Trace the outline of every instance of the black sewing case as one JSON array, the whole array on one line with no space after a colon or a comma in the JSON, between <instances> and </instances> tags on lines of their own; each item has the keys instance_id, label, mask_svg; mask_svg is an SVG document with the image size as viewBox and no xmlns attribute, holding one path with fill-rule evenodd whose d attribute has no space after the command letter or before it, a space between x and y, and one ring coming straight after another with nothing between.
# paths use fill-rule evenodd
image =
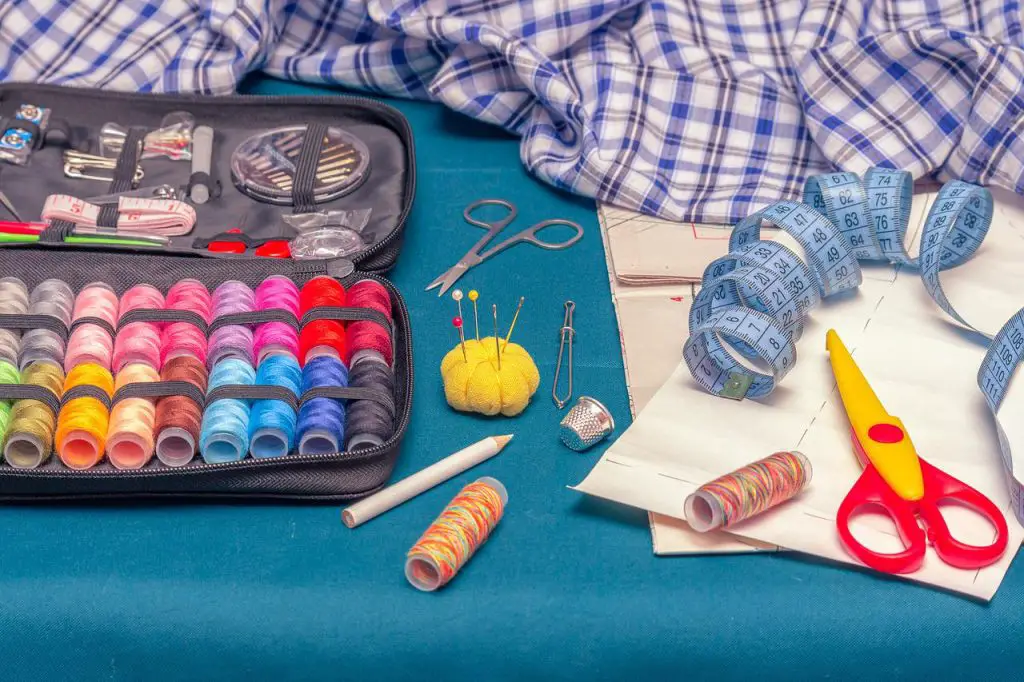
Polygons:
<instances>
[{"instance_id":1,"label":"black sewing case","mask_svg":"<svg viewBox=\"0 0 1024 682\"><path fill-rule=\"evenodd\" d=\"M37 244L1 244L0 275L20 278L30 290L45 278L57 277L77 291L89 282L105 281L119 293L136 284L149 283L163 289L184 278L200 279L210 289L227 280L239 280L253 287L270 275L287 275L300 287L315 276L330 275L347 287L366 277L381 282L391 296L391 323L373 309L317 308L304 319L373 319L387 326L393 338L394 396L360 394L358 389L332 389L317 395L389 403L394 416L394 434L381 445L363 450L316 455L299 455L208 464L198 455L186 466L169 468L154 457L142 469L119 470L105 460L88 470L69 470L55 454L38 469L19 469L0 462L0 499L9 501L142 497L209 499L256 499L341 500L361 497L383 487L393 469L409 420L413 384L412 351L408 312L401 295L383 275L396 262L414 196L416 180L413 138L407 119L391 106L363 97L176 96L121 93L28 84L0 83L0 125L5 131L22 103L51 110L44 144L33 151L27 166L0 163L0 188L25 221L37 221L47 196L60 193L83 198L131 189L137 167L145 172L139 187L165 183L176 186L202 181L216 198L196 207L197 224L189 234L172 238L169 246L154 248L69 244L63 240L73 226L61 221L44 231ZM343 129L363 142L370 162L361 183L351 192L325 202L312 201L311 180L295 177L292 206L260 202L236 188L230 168L233 151L244 141L260 131L298 125L319 133L326 126ZM294 204L322 211L371 211L363 232L364 249L347 257L304 260L257 257L252 249L268 239L295 236L282 217L299 210ZM191 177L190 162L160 158L140 159L141 139L177 110L190 112L197 123L215 130L210 177ZM116 123L129 133L108 180L76 179L64 175L64 153L68 149L96 152L96 134L107 123ZM215 253L195 245L238 240L249 246L245 254ZM252 390L228 391L228 398L278 398L274 387L248 387ZM41 324L30 316L2 315L0 327L22 330ZM4 387L0 399L37 398L38 387ZM180 387L162 384L146 393L115 394L115 398L178 394ZM189 320L187 312L164 311L137 318L149 321ZM246 324L277 319L273 311L247 313ZM223 236L231 227L241 227L241 236ZM315 164L319 149L302 150L304 161L311 152ZM0 209L2 221L14 219Z\"/></svg>"}]
</instances>

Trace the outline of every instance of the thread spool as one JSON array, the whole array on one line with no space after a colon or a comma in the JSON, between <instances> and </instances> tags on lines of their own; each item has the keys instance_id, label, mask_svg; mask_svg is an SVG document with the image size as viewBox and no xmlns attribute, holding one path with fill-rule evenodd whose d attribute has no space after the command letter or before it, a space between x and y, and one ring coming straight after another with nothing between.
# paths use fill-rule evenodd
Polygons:
<instances>
[{"instance_id":1,"label":"thread spool","mask_svg":"<svg viewBox=\"0 0 1024 682\"><path fill-rule=\"evenodd\" d=\"M235 399L221 399L208 404L202 418L200 438L200 451L205 462L210 463L218 463L241 460L247 452L250 417L250 409L247 401ZM253 385L255 381L255 370L247 362L234 358L228 358L217 363L210 374L209 381L209 391L227 385Z\"/></svg>"},{"instance_id":2,"label":"thread spool","mask_svg":"<svg viewBox=\"0 0 1024 682\"><path fill-rule=\"evenodd\" d=\"M244 325L225 325L214 330L209 337L207 365L211 368L220 360L230 357L236 357L255 365L253 330ZM212 298L213 320L228 315L253 312L256 308L255 292L243 283L233 280L222 283L214 290Z\"/></svg>"},{"instance_id":3,"label":"thread spool","mask_svg":"<svg viewBox=\"0 0 1024 682\"><path fill-rule=\"evenodd\" d=\"M29 296L27 288L20 279L13 277L2 277L0 281L0 314L7 314L18 315L27 313L29 306ZM4 328L0 325L0 360L10 362L13 366L18 364L21 345L21 334L17 331Z\"/></svg>"},{"instance_id":4,"label":"thread spool","mask_svg":"<svg viewBox=\"0 0 1024 682\"><path fill-rule=\"evenodd\" d=\"M65 372L70 373L78 364L98 364L108 371L111 367L113 348L113 339L108 328L92 323L85 323L76 327L72 332L68 341L64 362ZM94 282L85 286L78 294L75 300L72 318L73 322L87 318L95 318L103 321L112 330L116 325L119 302L116 294L108 284L101 282Z\"/></svg>"},{"instance_id":5,"label":"thread spool","mask_svg":"<svg viewBox=\"0 0 1024 682\"><path fill-rule=\"evenodd\" d=\"M373 400L362 399L350 401L346 411L345 433L347 451L366 449L379 446L391 438L395 430L395 413L390 407ZM391 396L395 395L394 377L391 369L381 360L365 360L349 368L349 382L351 387L375 389Z\"/></svg>"},{"instance_id":6,"label":"thread spool","mask_svg":"<svg viewBox=\"0 0 1024 682\"><path fill-rule=\"evenodd\" d=\"M158 370L161 366L161 346L160 325L152 322L132 322L119 329L114 341L113 356L112 361L115 372L120 372L127 364L144 363ZM140 310L162 310L165 305L165 298L159 290L148 284L141 284L129 288L121 297L118 313L119 322L129 311Z\"/></svg>"},{"instance_id":7,"label":"thread spool","mask_svg":"<svg viewBox=\"0 0 1024 682\"><path fill-rule=\"evenodd\" d=\"M775 453L718 478L702 486L684 501L684 512L688 523L696 532L705 532L719 528L728 528L740 522L758 515L796 496L811 482L812 468L809 460L799 451Z\"/></svg>"},{"instance_id":8,"label":"thread spool","mask_svg":"<svg viewBox=\"0 0 1024 682\"><path fill-rule=\"evenodd\" d=\"M182 395L173 395L159 399L156 406L154 431L157 435L155 443L155 451L159 461L170 467L184 466L192 460L196 452L203 416L203 408L189 397ZM198 388L200 392L206 392L208 381L208 373L204 364L193 356L181 356L170 359L160 372L161 381L182 381L190 383Z\"/></svg>"},{"instance_id":9,"label":"thread spool","mask_svg":"<svg viewBox=\"0 0 1024 682\"><path fill-rule=\"evenodd\" d=\"M187 356L193 357L201 363L205 363L208 349L207 339L204 330L188 322L172 322L165 326L161 335L161 362L166 363L173 358ZM205 285L194 279L182 279L168 290L165 302L165 309L196 312L208 325L212 320L212 298Z\"/></svg>"},{"instance_id":10,"label":"thread spool","mask_svg":"<svg viewBox=\"0 0 1024 682\"><path fill-rule=\"evenodd\" d=\"M298 332L294 326L281 322L267 322L257 326L254 333L254 352L258 362L262 362L267 356L277 354L288 354L298 358L299 353L298 340ZM255 302L257 310L285 310L298 320L300 307L299 302L299 290L296 284L286 276L276 275L267 278L256 287L255 294Z\"/></svg>"},{"instance_id":11,"label":"thread spool","mask_svg":"<svg viewBox=\"0 0 1024 682\"><path fill-rule=\"evenodd\" d=\"M296 429L299 454L324 454L341 452L344 448L344 435L345 409L342 400L327 398L312 398L304 403L299 409ZM340 360L327 356L311 358L302 369L301 394L315 388L348 386L348 370Z\"/></svg>"},{"instance_id":12,"label":"thread spool","mask_svg":"<svg viewBox=\"0 0 1024 682\"><path fill-rule=\"evenodd\" d=\"M109 421L109 411L106 405L96 398L87 396L72 399L63 405L58 416L55 438L59 457L70 469L83 470L95 466L103 456ZM63 390L65 394L74 387L84 385L96 387L109 397L113 395L114 385L113 377L107 368L95 363L83 363L75 366L66 375Z\"/></svg>"},{"instance_id":13,"label":"thread spool","mask_svg":"<svg viewBox=\"0 0 1024 682\"><path fill-rule=\"evenodd\" d=\"M67 328L71 323L75 294L67 283L57 279L46 279L33 289L29 298L29 314L50 316L58 320ZM23 370L35 362L48 362L62 365L66 350L66 342L61 335L51 330L41 328L28 330L22 335L19 359L19 367Z\"/></svg>"},{"instance_id":14,"label":"thread spool","mask_svg":"<svg viewBox=\"0 0 1024 682\"><path fill-rule=\"evenodd\" d=\"M452 500L408 552L405 567L405 575L412 585L421 591L434 591L448 583L462 568L490 535L501 519L508 501L507 491L499 481L490 477L484 477L464 487Z\"/></svg>"},{"instance_id":15,"label":"thread spool","mask_svg":"<svg viewBox=\"0 0 1024 682\"><path fill-rule=\"evenodd\" d=\"M345 326L338 320L318 319L304 324L299 336L299 361L304 364L314 357L329 356L343 361L347 360ZM344 307L346 303L346 292L340 283L328 276L320 276L312 279L303 286L300 292L300 314L304 315L309 311L319 307Z\"/></svg>"},{"instance_id":16,"label":"thread spool","mask_svg":"<svg viewBox=\"0 0 1024 682\"><path fill-rule=\"evenodd\" d=\"M107 458L114 467L120 469L138 469L145 465L152 457L154 450L155 405L153 399L143 398L126 398L113 405L111 409L106 446ZM115 376L115 391L130 384L153 383L160 380L160 376L154 367L143 363L132 363L124 366Z\"/></svg>"},{"instance_id":17,"label":"thread spool","mask_svg":"<svg viewBox=\"0 0 1024 682\"><path fill-rule=\"evenodd\" d=\"M48 459L52 450L57 416L46 403L37 400L23 399L15 402L11 411L11 418L4 442L3 452L5 460L13 467L21 469L30 469L38 467ZM38 362L28 366L21 374L21 383L43 387L59 398L62 394L65 373L60 365L47 362Z\"/></svg>"},{"instance_id":18,"label":"thread spool","mask_svg":"<svg viewBox=\"0 0 1024 682\"><path fill-rule=\"evenodd\" d=\"M252 405L249 424L249 452L256 458L265 458L286 456L294 446L297 417L295 410L288 404L279 400L255 400ZM255 376L255 385L284 387L298 398L302 379L302 373L297 360L290 355L276 355L267 358L260 363Z\"/></svg>"},{"instance_id":19,"label":"thread spool","mask_svg":"<svg viewBox=\"0 0 1024 682\"><path fill-rule=\"evenodd\" d=\"M390 366L393 362L393 342L388 329L373 321L354 320L346 326L348 348L350 355L350 367L366 359L379 359ZM355 283L350 288L348 294L348 306L359 307L379 311L391 322L392 317L390 296L383 285L373 280L366 279Z\"/></svg>"},{"instance_id":20,"label":"thread spool","mask_svg":"<svg viewBox=\"0 0 1024 682\"><path fill-rule=\"evenodd\" d=\"M5 361L0 361L0 384L16 384L20 383L20 374L15 364ZM11 414L12 401L8 400L0 400L0 438L4 438L8 430Z\"/></svg>"}]
</instances>

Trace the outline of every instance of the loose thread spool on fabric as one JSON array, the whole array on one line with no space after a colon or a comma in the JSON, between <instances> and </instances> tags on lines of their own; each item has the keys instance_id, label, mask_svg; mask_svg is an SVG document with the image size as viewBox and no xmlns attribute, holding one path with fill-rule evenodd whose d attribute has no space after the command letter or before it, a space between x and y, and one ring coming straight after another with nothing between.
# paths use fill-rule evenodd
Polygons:
<instances>
[{"instance_id":1,"label":"loose thread spool on fabric","mask_svg":"<svg viewBox=\"0 0 1024 682\"><path fill-rule=\"evenodd\" d=\"M297 328L289 324L275 321L258 325L254 332L254 352L259 363L266 357L273 354L289 354L297 358L299 353ZM288 312L298 320L299 316L299 290L297 285L285 276L275 275L265 279L255 290L256 309L261 311L280 309Z\"/></svg>"},{"instance_id":2,"label":"loose thread spool on fabric","mask_svg":"<svg viewBox=\"0 0 1024 682\"><path fill-rule=\"evenodd\" d=\"M119 469L138 469L148 463L154 453L155 400L150 398L126 398L113 405L111 409L106 448L108 459L113 466ZM115 391L130 384L153 383L160 380L160 376L155 368L145 363L126 364L117 374L115 381Z\"/></svg>"},{"instance_id":3,"label":"loose thread spool on fabric","mask_svg":"<svg viewBox=\"0 0 1024 682\"><path fill-rule=\"evenodd\" d=\"M249 426L249 452L256 458L280 457L288 454L294 446L297 420L296 411L288 404L279 400L255 400L251 408ZM265 358L258 367L255 378L255 385L278 386L285 388L297 397L300 392L302 373L296 358L288 355L276 355Z\"/></svg>"},{"instance_id":4,"label":"loose thread spool on fabric","mask_svg":"<svg viewBox=\"0 0 1024 682\"><path fill-rule=\"evenodd\" d=\"M203 415L200 439L200 449L203 459L208 463L218 463L242 460L247 453L249 441L250 408L247 401L236 399L221 399L208 404ZM243 385L250 386L255 383L256 372L250 364L240 359L228 358L217 363L210 374L209 383L209 392L224 385Z\"/></svg>"},{"instance_id":5,"label":"loose thread spool on fabric","mask_svg":"<svg viewBox=\"0 0 1024 682\"><path fill-rule=\"evenodd\" d=\"M29 298L29 314L50 316L58 320L67 328L71 323L74 300L74 292L67 283L57 279L46 279L33 289ZM61 335L49 329L38 328L26 331L22 336L19 363L20 368L24 369L36 362L48 362L62 365L66 350L66 342Z\"/></svg>"},{"instance_id":6,"label":"loose thread spool on fabric","mask_svg":"<svg viewBox=\"0 0 1024 682\"><path fill-rule=\"evenodd\" d=\"M6 361L0 361L0 384L20 384L21 378L16 365ZM8 429L11 416L12 401L8 400L0 400L0 438L4 438Z\"/></svg>"},{"instance_id":7,"label":"loose thread spool on fabric","mask_svg":"<svg viewBox=\"0 0 1024 682\"><path fill-rule=\"evenodd\" d=\"M341 452L344 448L344 432L345 410L343 401L329 398L312 398L303 404L299 409L296 429L299 454L321 454ZM301 394L314 388L329 387L348 387L348 370L340 360L327 356L313 358L306 363L302 370Z\"/></svg>"},{"instance_id":8,"label":"loose thread spool on fabric","mask_svg":"<svg viewBox=\"0 0 1024 682\"><path fill-rule=\"evenodd\" d=\"M319 319L308 322L302 327L299 337L299 361L303 364L315 357L330 356L348 362L344 323L336 320ZM346 292L340 283L328 276L320 276L312 279L303 286L300 293L300 311L302 315L315 308L322 307L344 307L346 303Z\"/></svg>"},{"instance_id":9,"label":"loose thread spool on fabric","mask_svg":"<svg viewBox=\"0 0 1024 682\"><path fill-rule=\"evenodd\" d=\"M393 362L393 343L388 330L377 322L356 320L349 322L346 328L348 349L350 356L350 367L366 359L379 358L390 366ZM348 294L348 306L375 310L385 315L388 320L392 321L391 302L390 297L385 287L377 281L366 279L355 283L350 288Z\"/></svg>"},{"instance_id":10,"label":"loose thread spool on fabric","mask_svg":"<svg viewBox=\"0 0 1024 682\"><path fill-rule=\"evenodd\" d=\"M726 528L764 512L796 496L811 482L812 468L809 460L798 451L775 453L716 479L702 486L685 500L684 511L688 523L696 532L705 532L718 528Z\"/></svg>"},{"instance_id":11,"label":"loose thread spool on fabric","mask_svg":"<svg viewBox=\"0 0 1024 682\"><path fill-rule=\"evenodd\" d=\"M57 416L46 403L37 400L23 399L15 402L11 411L11 418L4 442L3 452L5 460L13 467L24 469L36 468L48 460L52 450ZM48 390L58 398L62 395L65 373L60 365L47 362L38 362L30 365L21 373L21 384L40 386Z\"/></svg>"},{"instance_id":12,"label":"loose thread spool on fabric","mask_svg":"<svg viewBox=\"0 0 1024 682\"><path fill-rule=\"evenodd\" d=\"M186 322L171 322L164 327L161 334L161 361L164 365L170 360L177 357L189 356L205 364L208 350L207 338L204 331L193 324ZM205 285L194 279L185 279L176 283L168 290L165 302L165 310L182 310L196 312L208 325L212 320L212 298Z\"/></svg>"},{"instance_id":13,"label":"loose thread spool on fabric","mask_svg":"<svg viewBox=\"0 0 1024 682\"><path fill-rule=\"evenodd\" d=\"M95 466L103 456L109 420L109 410L104 403L94 397L79 397L71 400L63 405L58 416L55 437L58 455L69 468L81 470ZM95 363L83 363L75 366L66 375L63 390L64 395L75 386L86 385L97 387L110 398L114 390L113 376L107 368Z\"/></svg>"},{"instance_id":14,"label":"loose thread spool on fabric","mask_svg":"<svg viewBox=\"0 0 1024 682\"><path fill-rule=\"evenodd\" d=\"M246 325L225 325L214 330L209 337L207 365L211 368L220 360L230 357L236 357L255 365L253 331ZM212 300L214 320L227 315L252 312L256 310L255 292L242 282L231 280L223 283L214 290Z\"/></svg>"},{"instance_id":15,"label":"loose thread spool on fabric","mask_svg":"<svg viewBox=\"0 0 1024 682\"><path fill-rule=\"evenodd\" d=\"M198 445L204 408L185 395L173 395L161 398L157 401L154 430L156 434L155 451L159 460L167 466L177 467L186 465L193 459ZM190 383L198 388L201 394L207 390L209 376L205 365L197 359L189 355L169 359L160 372L161 381L182 381Z\"/></svg>"},{"instance_id":16,"label":"loose thread spool on fabric","mask_svg":"<svg viewBox=\"0 0 1024 682\"><path fill-rule=\"evenodd\" d=\"M412 586L424 591L434 591L448 583L488 538L501 519L508 501L508 495L504 486L494 478L484 477L464 487L452 500L408 552L405 567L405 574Z\"/></svg>"},{"instance_id":17,"label":"loose thread spool on fabric","mask_svg":"<svg viewBox=\"0 0 1024 682\"><path fill-rule=\"evenodd\" d=\"M19 279L12 277L2 277L0 281L0 315L7 314L27 314L29 307L29 295L26 285ZM9 362L14 365L18 365L21 343L21 335L19 331L3 328L0 319L0 359Z\"/></svg>"},{"instance_id":18,"label":"loose thread spool on fabric","mask_svg":"<svg viewBox=\"0 0 1024 682\"><path fill-rule=\"evenodd\" d=\"M114 341L113 366L116 373L129 364L144 363L158 370L161 366L161 345L160 324L149 322L132 322L119 329ZM131 310L162 310L165 305L165 299L162 293L152 285L141 284L129 288L121 297L118 316L119 320Z\"/></svg>"},{"instance_id":19,"label":"loose thread spool on fabric","mask_svg":"<svg viewBox=\"0 0 1024 682\"><path fill-rule=\"evenodd\" d=\"M395 430L395 412L387 406L373 400L363 399L350 401L346 413L346 419L344 432L346 436L346 451L365 449L381 445L393 435ZM349 369L349 385L354 388L371 388L395 397L395 387L393 371L381 360L366 360L355 365Z\"/></svg>"},{"instance_id":20,"label":"loose thread spool on fabric","mask_svg":"<svg viewBox=\"0 0 1024 682\"><path fill-rule=\"evenodd\" d=\"M80 364L97 364L108 370L112 367L113 339L109 331L100 325L89 323L85 323L76 327L70 335L64 361L64 370L70 374L73 368ZM72 320L76 321L85 318L97 318L107 323L112 330L116 324L119 302L116 294L108 284L101 282L95 282L87 285L78 293L74 304Z\"/></svg>"}]
</instances>

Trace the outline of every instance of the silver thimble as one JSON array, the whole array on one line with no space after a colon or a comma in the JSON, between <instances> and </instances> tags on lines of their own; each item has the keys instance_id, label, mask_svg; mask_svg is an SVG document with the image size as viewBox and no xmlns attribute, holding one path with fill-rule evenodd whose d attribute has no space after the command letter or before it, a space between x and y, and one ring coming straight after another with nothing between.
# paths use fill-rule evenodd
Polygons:
<instances>
[{"instance_id":1,"label":"silver thimble","mask_svg":"<svg viewBox=\"0 0 1024 682\"><path fill-rule=\"evenodd\" d=\"M604 405L591 397L581 396L576 403L568 412L560 423L560 437L563 443L571 449L580 452L586 450L602 440L612 433L614 429L614 421L611 414Z\"/></svg>"}]
</instances>

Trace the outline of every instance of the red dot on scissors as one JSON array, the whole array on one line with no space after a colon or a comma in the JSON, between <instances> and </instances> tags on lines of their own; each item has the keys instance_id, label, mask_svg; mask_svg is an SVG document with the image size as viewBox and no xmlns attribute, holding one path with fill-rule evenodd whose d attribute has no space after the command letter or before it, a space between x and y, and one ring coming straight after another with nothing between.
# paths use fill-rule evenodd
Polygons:
<instances>
[{"instance_id":1,"label":"red dot on scissors","mask_svg":"<svg viewBox=\"0 0 1024 682\"><path fill-rule=\"evenodd\" d=\"M904 431L897 426L892 424L878 423L869 428L868 435L873 441L880 443L897 443L903 440L904 436Z\"/></svg>"},{"instance_id":2,"label":"red dot on scissors","mask_svg":"<svg viewBox=\"0 0 1024 682\"><path fill-rule=\"evenodd\" d=\"M463 321L461 317L457 316L453 318L452 323L456 328L462 327L463 325Z\"/></svg>"}]
</instances>

